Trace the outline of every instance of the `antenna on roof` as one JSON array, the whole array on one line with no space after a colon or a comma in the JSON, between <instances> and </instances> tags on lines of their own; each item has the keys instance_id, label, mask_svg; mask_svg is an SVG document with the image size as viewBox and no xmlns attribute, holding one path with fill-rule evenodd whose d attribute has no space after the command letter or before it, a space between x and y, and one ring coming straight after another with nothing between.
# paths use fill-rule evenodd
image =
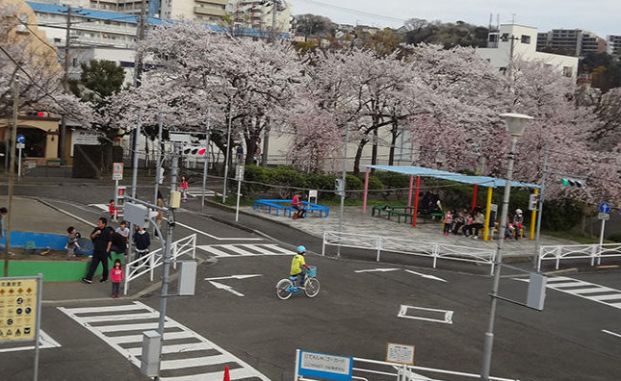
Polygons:
<instances>
[{"instance_id":1,"label":"antenna on roof","mask_svg":"<svg viewBox=\"0 0 621 381\"><path fill-rule=\"evenodd\" d=\"M488 30L490 31L492 30L493 14L494 13L490 12L489 22L488 26Z\"/></svg>"}]
</instances>

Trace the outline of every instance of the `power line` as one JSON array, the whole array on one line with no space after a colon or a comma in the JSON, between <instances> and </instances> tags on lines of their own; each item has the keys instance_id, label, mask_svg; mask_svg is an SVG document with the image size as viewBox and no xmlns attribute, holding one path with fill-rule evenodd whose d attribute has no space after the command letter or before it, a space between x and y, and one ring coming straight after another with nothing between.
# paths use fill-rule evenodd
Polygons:
<instances>
[{"instance_id":1,"label":"power line","mask_svg":"<svg viewBox=\"0 0 621 381\"><path fill-rule=\"evenodd\" d=\"M313 4L323 7L335 9L346 12L370 17L377 17L382 18L388 20L396 21L404 23L406 19L399 18L391 16L381 15L376 13L368 12L350 8L334 5L314 0L298 0Z\"/></svg>"}]
</instances>

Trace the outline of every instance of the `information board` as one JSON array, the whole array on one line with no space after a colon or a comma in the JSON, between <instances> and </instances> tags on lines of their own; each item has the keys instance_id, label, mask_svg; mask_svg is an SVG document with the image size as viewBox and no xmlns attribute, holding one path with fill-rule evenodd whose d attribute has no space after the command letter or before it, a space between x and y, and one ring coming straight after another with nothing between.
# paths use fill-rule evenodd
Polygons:
<instances>
[{"instance_id":1,"label":"information board","mask_svg":"<svg viewBox=\"0 0 621 381\"><path fill-rule=\"evenodd\" d=\"M113 163L113 169L112 180L122 180L123 178L123 163L121 162L117 163Z\"/></svg>"},{"instance_id":2,"label":"information board","mask_svg":"<svg viewBox=\"0 0 621 381\"><path fill-rule=\"evenodd\" d=\"M346 357L313 352L300 351L300 357L298 361L298 374L304 377L316 379L322 379L338 381L352 381L353 362L351 357Z\"/></svg>"},{"instance_id":3,"label":"information board","mask_svg":"<svg viewBox=\"0 0 621 381\"><path fill-rule=\"evenodd\" d=\"M388 343L387 346L386 361L389 362L401 364L414 365L414 361L415 347L412 345L408 345L392 343Z\"/></svg>"},{"instance_id":4,"label":"information board","mask_svg":"<svg viewBox=\"0 0 621 381\"><path fill-rule=\"evenodd\" d=\"M0 278L0 342L13 341L34 341L36 334L37 311L38 286L36 277L31 279L25 278L14 279L8 278Z\"/></svg>"}]
</instances>

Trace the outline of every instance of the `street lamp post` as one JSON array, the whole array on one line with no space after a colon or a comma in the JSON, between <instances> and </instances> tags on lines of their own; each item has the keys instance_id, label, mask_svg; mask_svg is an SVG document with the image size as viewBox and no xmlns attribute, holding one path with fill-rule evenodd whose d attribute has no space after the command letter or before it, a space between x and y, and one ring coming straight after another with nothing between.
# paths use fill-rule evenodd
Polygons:
<instances>
[{"instance_id":1,"label":"street lamp post","mask_svg":"<svg viewBox=\"0 0 621 381\"><path fill-rule=\"evenodd\" d=\"M495 262L493 284L491 295L491 304L488 329L485 334L484 345L482 370L481 371L481 379L485 381L489 381L491 364L493 342L494 336L494 327L498 293L502 261L502 249L504 241L504 237L507 221L512 179L516 145L518 138L522 136L528 122L534 118L521 114L509 113L499 115L506 121L507 129L511 136L511 146L508 157L508 163L504 194L503 198L499 233L494 262Z\"/></svg>"},{"instance_id":2,"label":"street lamp post","mask_svg":"<svg viewBox=\"0 0 621 381\"><path fill-rule=\"evenodd\" d=\"M231 102L231 105L229 111L228 123L227 128L227 138L225 158L224 177L223 189L222 196L222 203L226 202L227 185L229 165L230 153L231 130L232 128L232 119L233 107Z\"/></svg>"}]
</instances>

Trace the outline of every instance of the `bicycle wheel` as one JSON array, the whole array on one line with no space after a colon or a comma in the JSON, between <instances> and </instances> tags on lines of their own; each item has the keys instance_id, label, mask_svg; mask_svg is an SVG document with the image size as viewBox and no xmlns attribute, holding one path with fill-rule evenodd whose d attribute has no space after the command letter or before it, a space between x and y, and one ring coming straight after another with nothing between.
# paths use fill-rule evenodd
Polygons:
<instances>
[{"instance_id":1,"label":"bicycle wheel","mask_svg":"<svg viewBox=\"0 0 621 381\"><path fill-rule=\"evenodd\" d=\"M304 285L305 293L307 297L312 298L316 296L319 293L320 289L320 282L315 278L309 278L305 281Z\"/></svg>"},{"instance_id":2,"label":"bicycle wheel","mask_svg":"<svg viewBox=\"0 0 621 381\"><path fill-rule=\"evenodd\" d=\"M288 279L282 279L277 283L276 288L276 293L278 297L278 298L283 300L287 299L291 296L291 292L289 291L293 285L291 281Z\"/></svg>"}]
</instances>

